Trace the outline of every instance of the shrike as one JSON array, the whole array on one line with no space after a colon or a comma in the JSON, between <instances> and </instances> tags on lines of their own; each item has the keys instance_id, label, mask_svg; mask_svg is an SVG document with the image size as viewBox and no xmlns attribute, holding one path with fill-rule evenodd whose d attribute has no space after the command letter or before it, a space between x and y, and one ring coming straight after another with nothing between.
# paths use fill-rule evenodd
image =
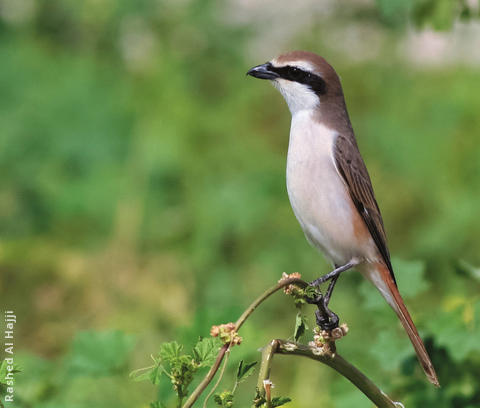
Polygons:
<instances>
[{"instance_id":1,"label":"shrike","mask_svg":"<svg viewBox=\"0 0 480 408\"><path fill-rule=\"evenodd\" d=\"M358 148L346 107L339 77L325 59L315 54L303 51L294 51L282 55L266 63L250 69L247 74L257 78L270 80L285 98L292 116L287 162L287 190L291 205L308 241L322 252L335 266L335 270L313 283L318 284L330 279L330 285L327 291L327 303L340 272L354 267L373 283L398 316L412 343L422 367L429 381L435 385L439 384L433 365L397 288L386 240L386 236L380 211L375 198L369 175Z\"/></svg>"}]
</instances>

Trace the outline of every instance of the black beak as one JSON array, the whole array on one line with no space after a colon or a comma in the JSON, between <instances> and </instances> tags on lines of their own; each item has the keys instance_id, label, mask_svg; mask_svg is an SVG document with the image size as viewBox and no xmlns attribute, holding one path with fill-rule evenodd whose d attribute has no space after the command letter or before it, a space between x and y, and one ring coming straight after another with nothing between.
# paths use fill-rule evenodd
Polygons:
<instances>
[{"instance_id":1,"label":"black beak","mask_svg":"<svg viewBox=\"0 0 480 408\"><path fill-rule=\"evenodd\" d=\"M280 77L280 75L273 71L273 67L271 63L267 62L267 63L253 67L247 73L247 74L260 79L268 79L270 80L275 79Z\"/></svg>"}]
</instances>

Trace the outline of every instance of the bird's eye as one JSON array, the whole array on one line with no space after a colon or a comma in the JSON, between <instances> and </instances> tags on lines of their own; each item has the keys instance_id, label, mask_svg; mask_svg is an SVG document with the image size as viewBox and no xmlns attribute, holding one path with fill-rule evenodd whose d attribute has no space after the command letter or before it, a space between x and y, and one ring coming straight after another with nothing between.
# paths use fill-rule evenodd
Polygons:
<instances>
[{"instance_id":1,"label":"bird's eye","mask_svg":"<svg viewBox=\"0 0 480 408\"><path fill-rule=\"evenodd\" d=\"M293 67L291 69L291 74L293 78L298 78L302 75L302 71L299 68Z\"/></svg>"},{"instance_id":2,"label":"bird's eye","mask_svg":"<svg viewBox=\"0 0 480 408\"><path fill-rule=\"evenodd\" d=\"M307 72L299 68L295 67L290 67L289 72L290 79L294 81L301 82L302 82L311 77L310 73Z\"/></svg>"}]
</instances>

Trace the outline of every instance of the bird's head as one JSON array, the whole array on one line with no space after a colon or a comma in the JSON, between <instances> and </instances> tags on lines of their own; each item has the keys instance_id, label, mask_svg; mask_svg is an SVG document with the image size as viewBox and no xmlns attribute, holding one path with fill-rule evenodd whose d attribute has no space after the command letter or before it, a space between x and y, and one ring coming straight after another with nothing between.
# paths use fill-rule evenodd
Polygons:
<instances>
[{"instance_id":1,"label":"bird's head","mask_svg":"<svg viewBox=\"0 0 480 408\"><path fill-rule=\"evenodd\" d=\"M302 51L295 51L283 54L266 63L253 67L246 74L257 78L270 80L273 84L283 95L288 105L292 115L300 111L314 109L324 102L340 97L343 99L343 94L339 78L335 71L324 58L313 53Z\"/></svg>"}]
</instances>

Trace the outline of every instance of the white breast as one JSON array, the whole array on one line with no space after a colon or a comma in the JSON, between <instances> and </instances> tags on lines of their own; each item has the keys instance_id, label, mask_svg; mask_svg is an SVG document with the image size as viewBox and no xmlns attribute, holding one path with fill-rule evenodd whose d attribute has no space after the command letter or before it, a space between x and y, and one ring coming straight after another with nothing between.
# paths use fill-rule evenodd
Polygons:
<instances>
[{"instance_id":1,"label":"white breast","mask_svg":"<svg viewBox=\"0 0 480 408\"><path fill-rule=\"evenodd\" d=\"M334 131L319 123L312 118L312 111L304 110L293 114L292 119L287 164L287 188L290 201L294 212L309 242L322 251L333 264L345 264L354 257L363 257L363 249L355 236L353 224L353 215L351 203L345 184L335 166L333 154L333 148L336 136Z\"/></svg>"}]
</instances>

